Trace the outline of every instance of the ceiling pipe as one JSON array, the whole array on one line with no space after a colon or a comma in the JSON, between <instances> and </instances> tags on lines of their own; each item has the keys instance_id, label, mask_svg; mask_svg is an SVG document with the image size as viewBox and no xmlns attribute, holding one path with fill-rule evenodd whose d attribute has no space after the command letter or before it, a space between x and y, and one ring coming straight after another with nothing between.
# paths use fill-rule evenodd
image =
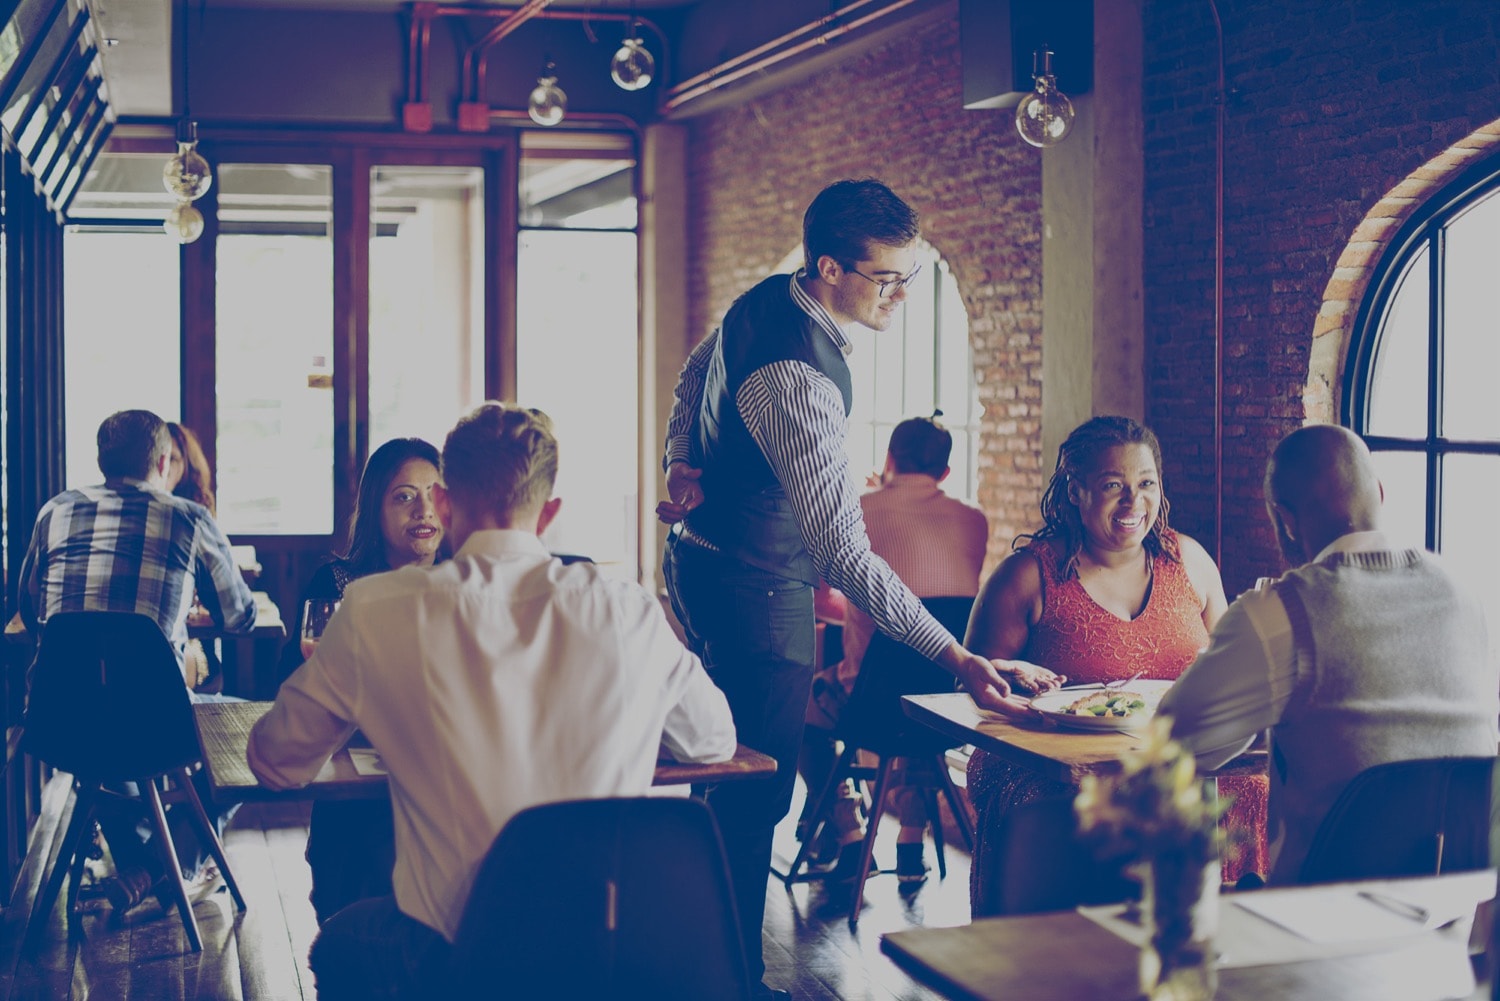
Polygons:
<instances>
[{"instance_id":1,"label":"ceiling pipe","mask_svg":"<svg viewBox=\"0 0 1500 1001\"><path fill-rule=\"evenodd\" d=\"M801 36L821 29L854 11L879 0L854 0L843 8L716 65L695 76L679 82L666 92L668 98L692 88L702 82L715 77L778 47L794 40Z\"/></svg>"},{"instance_id":2,"label":"ceiling pipe","mask_svg":"<svg viewBox=\"0 0 1500 1001\"><path fill-rule=\"evenodd\" d=\"M549 127L548 131L561 131L568 127L608 126L639 135L643 126L632 117L621 113L603 112L569 112L563 121L557 125ZM532 128L535 124L527 111L510 109L492 109L486 114L490 121L500 124Z\"/></svg>"},{"instance_id":3,"label":"ceiling pipe","mask_svg":"<svg viewBox=\"0 0 1500 1001\"><path fill-rule=\"evenodd\" d=\"M920 0L895 0L886 6L801 42L760 57L728 72L722 72L715 68L693 79L706 78L703 82L690 87L679 86L672 89L659 108L661 114L666 115L728 84L776 65L792 57L824 45L842 36L890 15ZM768 44L774 46L783 44L783 40L800 36L808 32L804 27Z\"/></svg>"},{"instance_id":4,"label":"ceiling pipe","mask_svg":"<svg viewBox=\"0 0 1500 1001\"><path fill-rule=\"evenodd\" d=\"M528 0L525 4L494 27L477 42L466 50L463 61L461 81L461 91L464 95L464 100L478 100L478 95L483 93L484 70L482 60L476 74L475 65L476 53L483 53L542 11L550 4L552 0ZM472 91L467 90L471 81L476 81L476 89Z\"/></svg>"}]
</instances>

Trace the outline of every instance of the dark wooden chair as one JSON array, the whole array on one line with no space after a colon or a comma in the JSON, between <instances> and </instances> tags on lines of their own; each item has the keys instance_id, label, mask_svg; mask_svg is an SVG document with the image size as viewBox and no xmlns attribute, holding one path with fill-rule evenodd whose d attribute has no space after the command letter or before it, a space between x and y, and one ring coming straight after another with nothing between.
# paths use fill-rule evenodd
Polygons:
<instances>
[{"instance_id":1,"label":"dark wooden chair","mask_svg":"<svg viewBox=\"0 0 1500 1001\"><path fill-rule=\"evenodd\" d=\"M752 991L720 835L710 810L700 801L672 796L568 801L537 806L517 813L498 835L479 870L454 941L448 998L577 998L668 1001L749 1001Z\"/></svg>"},{"instance_id":2,"label":"dark wooden chair","mask_svg":"<svg viewBox=\"0 0 1500 1001\"><path fill-rule=\"evenodd\" d=\"M1299 883L1313 883L1425 875L1488 868L1491 863L1490 844L1496 757L1456 757L1412 760L1383 764L1367 769L1350 781L1322 822L1299 874Z\"/></svg>"},{"instance_id":3,"label":"dark wooden chair","mask_svg":"<svg viewBox=\"0 0 1500 1001\"><path fill-rule=\"evenodd\" d=\"M202 943L167 824L157 781L170 777L220 870L238 909L246 908L216 832L191 781L191 773L202 757L189 699L175 655L156 622L145 615L118 612L70 612L51 615L43 629L30 686L21 747L27 754L75 777L76 802L59 854L30 919L33 932L46 922L66 876L71 875L66 907L70 930L76 931L73 908L98 804L127 783L135 783L145 803L156 849L168 874L170 887L192 951L201 951Z\"/></svg>"},{"instance_id":4,"label":"dark wooden chair","mask_svg":"<svg viewBox=\"0 0 1500 1001\"><path fill-rule=\"evenodd\" d=\"M1072 796L1041 799L1005 810L995 830L987 833L990 840L989 857L978 873L983 882L978 887L974 918L1037 913L1139 898L1140 885L1123 873L1120 865L1098 860L1094 848L1079 837Z\"/></svg>"},{"instance_id":5,"label":"dark wooden chair","mask_svg":"<svg viewBox=\"0 0 1500 1001\"><path fill-rule=\"evenodd\" d=\"M974 846L973 824L949 774L944 752L962 743L910 719L900 704L903 695L952 692L956 685L954 675L902 644L878 633L872 638L861 663L855 686L832 734L844 747L834 769L808 815L812 819L795 860L782 877L785 884L826 878L827 872L808 869L809 858L836 789L844 780L874 781L871 805L849 920L850 929L856 928L878 825L891 784L890 779L896 759L906 759L908 777L923 776L923 790L933 828L940 878L946 878L946 855L937 797L940 790L946 798L969 850ZM974 599L967 597L922 598L929 611L956 636L964 635ZM872 753L878 761L874 767L859 766L859 751Z\"/></svg>"}]
</instances>

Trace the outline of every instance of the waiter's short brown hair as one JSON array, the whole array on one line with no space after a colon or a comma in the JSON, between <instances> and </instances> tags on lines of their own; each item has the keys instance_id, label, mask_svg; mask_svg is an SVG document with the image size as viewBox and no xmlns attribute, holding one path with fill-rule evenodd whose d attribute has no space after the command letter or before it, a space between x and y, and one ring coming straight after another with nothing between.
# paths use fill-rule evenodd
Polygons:
<instances>
[{"instance_id":1,"label":"waiter's short brown hair","mask_svg":"<svg viewBox=\"0 0 1500 1001\"><path fill-rule=\"evenodd\" d=\"M503 516L539 509L551 496L557 473L558 453L551 419L542 411L489 400L461 419L447 436L442 453L441 471L444 485L456 503L472 511L490 510Z\"/></svg>"}]
</instances>

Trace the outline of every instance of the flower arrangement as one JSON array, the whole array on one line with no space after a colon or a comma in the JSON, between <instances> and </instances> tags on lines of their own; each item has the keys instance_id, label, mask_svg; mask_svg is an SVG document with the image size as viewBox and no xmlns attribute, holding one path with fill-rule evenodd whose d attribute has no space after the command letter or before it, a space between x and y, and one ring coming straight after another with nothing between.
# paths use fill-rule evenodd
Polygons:
<instances>
[{"instance_id":1,"label":"flower arrangement","mask_svg":"<svg viewBox=\"0 0 1500 1001\"><path fill-rule=\"evenodd\" d=\"M1223 844L1217 822L1225 803L1205 797L1193 754L1171 738L1171 720L1158 715L1149 722L1143 745L1122 755L1120 773L1084 776L1075 803L1080 833L1096 842L1102 855L1142 860L1172 856L1186 864L1202 865L1219 857Z\"/></svg>"},{"instance_id":2,"label":"flower arrangement","mask_svg":"<svg viewBox=\"0 0 1500 1001\"><path fill-rule=\"evenodd\" d=\"M1150 934L1148 946L1142 950L1139 969L1142 992L1151 1001L1202 1001L1213 996L1216 984L1212 940L1217 920L1217 889L1220 879L1218 860L1223 846L1218 819L1225 805L1215 797L1205 797L1193 754L1171 738L1171 720L1159 715L1150 721L1142 746L1123 755L1119 774L1084 777L1075 804L1081 835L1095 842L1102 856L1128 860L1127 869L1142 883L1142 916Z\"/></svg>"}]
</instances>

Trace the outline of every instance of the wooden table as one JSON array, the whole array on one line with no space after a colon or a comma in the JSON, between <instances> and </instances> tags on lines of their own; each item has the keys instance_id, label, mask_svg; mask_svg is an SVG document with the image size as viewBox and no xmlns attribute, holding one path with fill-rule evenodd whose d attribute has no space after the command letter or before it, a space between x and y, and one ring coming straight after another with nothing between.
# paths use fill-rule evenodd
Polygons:
<instances>
[{"instance_id":1,"label":"wooden table","mask_svg":"<svg viewBox=\"0 0 1500 1001\"><path fill-rule=\"evenodd\" d=\"M1076 784L1084 774L1107 772L1117 767L1121 754L1139 745L1140 737L1133 733L1076 731L1063 729L1041 720L1010 720L979 710L966 692L903 696L903 708L909 716L946 735L982 748L1012 763L1027 767L1053 780ZM1265 773L1267 754L1252 749L1212 774L1216 776Z\"/></svg>"},{"instance_id":2,"label":"wooden table","mask_svg":"<svg viewBox=\"0 0 1500 1001\"><path fill-rule=\"evenodd\" d=\"M271 701L198 703L193 706L195 723L204 753L205 769L214 799L219 803L300 800L336 800L381 798L387 794L387 780L384 774L360 774L346 746L333 755L329 766L305 788L279 791L261 786L249 768L245 753L251 727L270 709ZM730 762L707 764L658 761L654 785L707 784L766 776L776 771L776 761L764 754L741 745Z\"/></svg>"},{"instance_id":3,"label":"wooden table","mask_svg":"<svg viewBox=\"0 0 1500 1001\"><path fill-rule=\"evenodd\" d=\"M1055 913L979 920L961 927L908 930L884 935L880 948L918 981L957 1001L1135 1001L1139 949L1079 912ZM1227 963L1246 932L1264 942L1268 936L1284 936L1287 955L1302 957L1289 962L1221 965L1216 1001L1261 1001L1286 999L1316 1001L1427 1001L1478 996L1469 957L1467 921L1445 931L1421 931L1399 938L1324 947L1297 937L1253 914L1227 912L1236 898L1254 897L1255 892L1220 897L1221 930L1216 942ZM1352 896L1360 886L1399 887L1399 882L1384 882L1338 887L1305 887L1273 892L1304 895L1337 889ZM1413 886L1458 878L1447 876L1406 882ZM1480 875L1494 892L1492 872Z\"/></svg>"}]
</instances>

